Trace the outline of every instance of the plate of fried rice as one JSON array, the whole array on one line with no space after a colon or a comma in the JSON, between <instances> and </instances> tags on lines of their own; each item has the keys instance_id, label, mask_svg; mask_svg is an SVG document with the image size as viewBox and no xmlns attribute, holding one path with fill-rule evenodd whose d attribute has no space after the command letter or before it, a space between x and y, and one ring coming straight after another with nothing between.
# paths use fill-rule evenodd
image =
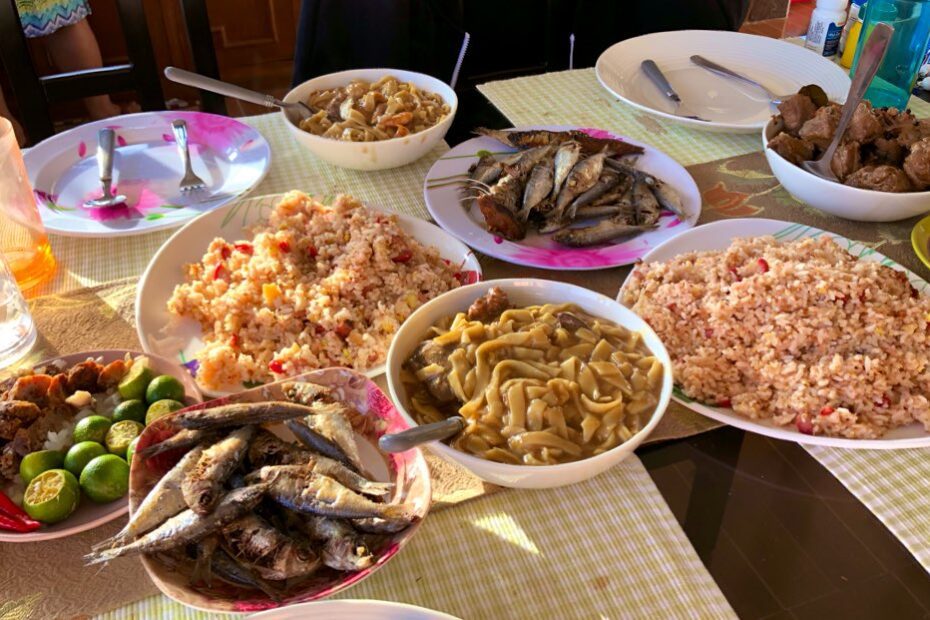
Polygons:
<instances>
[{"instance_id":1,"label":"plate of fried rice","mask_svg":"<svg viewBox=\"0 0 930 620\"><path fill-rule=\"evenodd\" d=\"M700 414L748 431L799 443L850 448L888 449L930 446L930 302L927 282L864 244L813 227L769 219L734 219L715 222L690 230L651 251L623 283L618 300L645 319L661 338L672 358L676 400Z\"/></svg>"},{"instance_id":2,"label":"plate of fried rice","mask_svg":"<svg viewBox=\"0 0 930 620\"><path fill-rule=\"evenodd\" d=\"M144 350L178 360L192 372L202 390L213 395L223 395L321 368L348 367L373 377L382 374L389 344L401 323L420 305L444 292L482 278L478 260L466 246L426 220L371 208L347 194L318 198L294 191L284 194L247 199L202 215L174 234L154 256L140 282L136 303L137 331Z\"/></svg>"}]
</instances>

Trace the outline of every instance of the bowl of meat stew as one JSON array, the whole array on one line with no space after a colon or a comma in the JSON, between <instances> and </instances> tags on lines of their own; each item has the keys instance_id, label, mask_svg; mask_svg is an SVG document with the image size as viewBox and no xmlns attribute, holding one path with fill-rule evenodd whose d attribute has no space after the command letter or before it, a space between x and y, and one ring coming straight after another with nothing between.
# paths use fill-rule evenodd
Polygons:
<instances>
[{"instance_id":1,"label":"bowl of meat stew","mask_svg":"<svg viewBox=\"0 0 930 620\"><path fill-rule=\"evenodd\" d=\"M827 213L850 220L886 222L906 219L930 211L930 119L918 119L909 111L900 111L894 108L874 108L867 102L860 103L845 135L830 164L839 181L828 181L801 168L801 161L819 158L833 138L840 116L841 105L802 92L788 98L779 105L779 111L763 130L762 141L766 158L776 178L794 198Z\"/></svg>"}]
</instances>

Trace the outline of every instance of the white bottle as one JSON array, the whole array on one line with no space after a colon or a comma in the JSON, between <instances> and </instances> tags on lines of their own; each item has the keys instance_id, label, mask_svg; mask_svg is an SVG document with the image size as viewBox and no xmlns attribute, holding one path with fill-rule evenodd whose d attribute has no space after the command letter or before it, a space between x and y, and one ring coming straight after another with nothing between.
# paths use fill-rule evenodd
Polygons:
<instances>
[{"instance_id":1,"label":"white bottle","mask_svg":"<svg viewBox=\"0 0 930 620\"><path fill-rule=\"evenodd\" d=\"M853 23L857 20L862 7L865 3L866 0L852 0L849 9L847 18L840 37L838 49L838 54L842 55L845 49L845 46L848 35Z\"/></svg>"},{"instance_id":2,"label":"white bottle","mask_svg":"<svg viewBox=\"0 0 930 620\"><path fill-rule=\"evenodd\" d=\"M839 42L846 20L848 0L817 0L816 7L812 14L806 39L805 46L825 57L832 57L837 54Z\"/></svg>"}]
</instances>

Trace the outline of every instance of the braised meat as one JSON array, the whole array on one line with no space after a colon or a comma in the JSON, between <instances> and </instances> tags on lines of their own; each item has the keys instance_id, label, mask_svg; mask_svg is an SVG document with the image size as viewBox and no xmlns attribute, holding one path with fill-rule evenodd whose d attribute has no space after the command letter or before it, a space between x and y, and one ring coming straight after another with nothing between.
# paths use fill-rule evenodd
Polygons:
<instances>
[{"instance_id":1,"label":"braised meat","mask_svg":"<svg viewBox=\"0 0 930 620\"><path fill-rule=\"evenodd\" d=\"M0 401L0 440L9 441L15 437L17 431L23 426L27 426L37 419L40 415L41 411L38 406L31 402L25 401L11 400L13 401Z\"/></svg>"},{"instance_id":2,"label":"braised meat","mask_svg":"<svg viewBox=\"0 0 930 620\"><path fill-rule=\"evenodd\" d=\"M454 402L456 398L448 379L448 374L452 367L449 358L450 348L437 344L432 340L426 340L421 343L406 362L407 367L414 372L425 371L428 375L423 381L430 394L440 403Z\"/></svg>"},{"instance_id":3,"label":"braised meat","mask_svg":"<svg viewBox=\"0 0 930 620\"><path fill-rule=\"evenodd\" d=\"M870 103L864 101L857 106L849 126L843 138L844 141L855 141L861 144L870 142L877 138L883 134L883 127L881 123L872 113L872 107Z\"/></svg>"},{"instance_id":4,"label":"braised meat","mask_svg":"<svg viewBox=\"0 0 930 620\"><path fill-rule=\"evenodd\" d=\"M841 181L860 168L862 165L860 153L860 143L853 141L841 144L837 149L831 161L831 168L834 173Z\"/></svg>"},{"instance_id":5,"label":"braised meat","mask_svg":"<svg viewBox=\"0 0 930 620\"><path fill-rule=\"evenodd\" d=\"M903 192L912 191L913 189L908 177L902 169L886 165L878 166L864 166L845 179L845 184L860 188L886 192Z\"/></svg>"},{"instance_id":6,"label":"braised meat","mask_svg":"<svg viewBox=\"0 0 930 620\"><path fill-rule=\"evenodd\" d=\"M503 312L511 307L509 300L505 292L498 287L492 287L484 296L479 298L472 303L467 312L467 317L469 320L485 322L491 321L495 319Z\"/></svg>"},{"instance_id":7,"label":"braised meat","mask_svg":"<svg viewBox=\"0 0 930 620\"><path fill-rule=\"evenodd\" d=\"M778 109L784 121L785 129L789 134L796 137L802 126L815 115L817 108L816 104L807 96L799 93L785 99L778 105Z\"/></svg>"},{"instance_id":8,"label":"braised meat","mask_svg":"<svg viewBox=\"0 0 930 620\"><path fill-rule=\"evenodd\" d=\"M103 367L91 359L83 362L76 364L68 370L66 387L69 392L80 390L91 392L96 391L100 373Z\"/></svg>"},{"instance_id":9,"label":"braised meat","mask_svg":"<svg viewBox=\"0 0 930 620\"><path fill-rule=\"evenodd\" d=\"M930 138L923 138L912 145L909 154L904 160L902 168L916 190L923 190L930 186Z\"/></svg>"},{"instance_id":10,"label":"braised meat","mask_svg":"<svg viewBox=\"0 0 930 620\"><path fill-rule=\"evenodd\" d=\"M803 161L809 160L813 159L814 151L814 146L811 142L797 138L786 132L779 134L774 138L768 142L768 147L776 151L779 155L793 164L798 165Z\"/></svg>"},{"instance_id":11,"label":"braised meat","mask_svg":"<svg viewBox=\"0 0 930 620\"><path fill-rule=\"evenodd\" d=\"M832 139L838 125L840 114L840 107L833 104L822 107L818 109L813 118L804 123L799 132L799 137L812 143L818 148L822 150L827 148Z\"/></svg>"}]
</instances>

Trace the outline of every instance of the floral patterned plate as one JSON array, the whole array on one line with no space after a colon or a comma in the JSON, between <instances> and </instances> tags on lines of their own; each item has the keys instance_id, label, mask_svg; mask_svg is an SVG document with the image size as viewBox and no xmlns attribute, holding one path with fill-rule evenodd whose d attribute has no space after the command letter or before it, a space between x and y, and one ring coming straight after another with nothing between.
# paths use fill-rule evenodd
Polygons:
<instances>
[{"instance_id":1,"label":"floral patterned plate","mask_svg":"<svg viewBox=\"0 0 930 620\"><path fill-rule=\"evenodd\" d=\"M664 211L657 229L614 243L584 248L572 248L560 245L549 236L530 231L522 241L514 242L487 233L483 216L475 205L465 208L459 200L458 186L450 185L429 189L430 185L451 176L465 173L478 158L480 150L502 155L514 150L489 137L477 137L460 144L441 157L427 173L424 186L424 196L430 214L441 227L477 251L514 264L553 270L591 270L632 264L658 245L680 233L695 226L701 211L701 197L695 181L683 167L668 155L646 144L599 129L577 128L595 137L620 139L643 147L646 153L637 160L637 167L662 179L679 193L688 216L685 222ZM531 129L564 130L576 128L563 126L518 127L521 131Z\"/></svg>"},{"instance_id":2,"label":"floral patterned plate","mask_svg":"<svg viewBox=\"0 0 930 620\"><path fill-rule=\"evenodd\" d=\"M210 587L202 583L192 583L187 575L162 563L154 557L142 556L143 565L156 585L164 594L185 605L211 612L253 612L327 598L363 580L395 556L414 534L429 510L431 495L429 468L419 448L393 454L382 453L377 447L377 438L386 433L398 432L410 427L380 388L364 376L347 369L330 368L299 376L289 381L306 381L333 387L338 398L362 414L352 421L363 463L375 480L395 482L393 501L405 503L417 518L403 531L385 537L380 547L373 548L374 562L370 567L357 572L340 572L323 568L306 581L292 587L281 600L276 601L259 592L237 588L215 579ZM167 452L147 459L134 458L130 475L130 514L137 508L150 489L182 455ZM202 408L237 402L251 402L284 399L280 382L194 406ZM171 416L165 416L148 426L138 442L137 451L178 431L171 426ZM293 438L282 423L268 428L285 439Z\"/></svg>"},{"instance_id":3,"label":"floral patterned plate","mask_svg":"<svg viewBox=\"0 0 930 620\"><path fill-rule=\"evenodd\" d=\"M184 265L199 262L213 239L219 237L231 241L253 238L251 228L265 219L284 194L248 197L214 210L190 222L166 241L150 262L139 283L136 302L137 333L144 350L176 360L185 365L195 377L200 364L195 357L204 348L203 333L200 324L192 318L179 319L168 312L167 305L176 285L181 284L185 276ZM476 282L482 278L481 266L474 254L463 244L431 223L421 219L396 213L400 227L422 244L436 247L444 260L459 267L456 275L464 285ZM216 397L256 387L256 384L224 385L221 389L214 389L201 385L203 393ZM385 367L382 363L364 372L370 377L376 377L384 372ZM321 200L325 203L332 201L333 196L322 196Z\"/></svg>"},{"instance_id":4,"label":"floral patterned plate","mask_svg":"<svg viewBox=\"0 0 930 620\"><path fill-rule=\"evenodd\" d=\"M644 258L645 262L667 261L685 253L701 251L722 251L729 247L733 239L751 237L772 236L781 243L826 235L860 261L877 262L904 273L915 290L924 295L930 294L930 284L891 259L861 243L821 229L801 224L771 219L746 218L722 220L700 226L656 249ZM673 399L694 411L722 423L772 438L810 445L859 449L897 449L930 447L930 435L918 422L892 429L879 439L855 439L803 434L794 425L778 426L769 420L754 420L738 414L730 408L702 403L687 396L676 386L673 392ZM622 303L623 289L631 279L628 275L618 295L618 300Z\"/></svg>"},{"instance_id":5,"label":"floral patterned plate","mask_svg":"<svg viewBox=\"0 0 930 620\"><path fill-rule=\"evenodd\" d=\"M204 212L229 202L249 191L263 179L270 165L270 146L257 130L235 119L206 113L167 111L126 115L86 124L54 136L29 149L23 156L45 228L55 234L83 237L104 237L140 234L178 226ZM117 144L114 155L114 190L127 196L126 206L108 209L88 209L83 206L85 200L100 197L101 190L96 159L97 133L102 127L115 130ZM184 171L171 128L171 122L181 118L187 122L193 170L206 182L206 189L182 194L178 189Z\"/></svg>"}]
</instances>

